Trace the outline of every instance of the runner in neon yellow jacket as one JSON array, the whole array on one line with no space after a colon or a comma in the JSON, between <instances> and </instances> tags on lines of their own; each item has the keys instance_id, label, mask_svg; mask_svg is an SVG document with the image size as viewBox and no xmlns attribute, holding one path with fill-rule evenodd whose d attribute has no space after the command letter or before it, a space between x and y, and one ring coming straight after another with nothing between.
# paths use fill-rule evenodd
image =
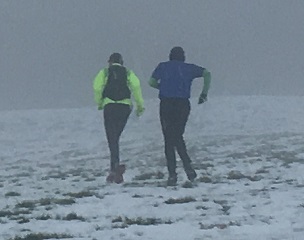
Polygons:
<instances>
[{"instance_id":1,"label":"runner in neon yellow jacket","mask_svg":"<svg viewBox=\"0 0 304 240\"><path fill-rule=\"evenodd\" d=\"M106 179L107 182L123 183L123 174L125 171L125 165L120 164L119 140L122 133L127 122L132 109L132 105L131 94L134 98L136 103L136 113L138 117L144 112L144 103L141 90L140 81L133 71L126 69L123 65L122 55L118 53L113 53L108 60L110 66L101 70L95 78L93 85L95 101L96 101L99 110L103 109L104 121L104 125L110 153L110 172Z\"/></svg>"},{"instance_id":2,"label":"runner in neon yellow jacket","mask_svg":"<svg viewBox=\"0 0 304 240\"><path fill-rule=\"evenodd\" d=\"M93 85L95 102L96 102L98 106L98 110L102 110L105 106L106 105L110 103L116 103L127 104L131 106L132 106L132 100L127 98L127 99L122 100L118 101L114 101L108 98L104 98L102 97L102 93L107 82L107 78L108 68L103 68L97 75L95 78ZM127 70L128 82L128 86L131 91L132 95L133 94L136 105L136 112L137 116L141 116L144 111L144 102L141 89L140 82L138 78L132 70ZM111 65L121 65L118 63L114 63Z\"/></svg>"}]
</instances>

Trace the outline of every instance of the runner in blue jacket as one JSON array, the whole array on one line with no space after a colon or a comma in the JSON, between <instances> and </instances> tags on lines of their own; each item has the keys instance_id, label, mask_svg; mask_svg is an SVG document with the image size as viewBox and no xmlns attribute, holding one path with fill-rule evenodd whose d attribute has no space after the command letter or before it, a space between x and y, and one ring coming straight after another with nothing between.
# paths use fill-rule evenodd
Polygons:
<instances>
[{"instance_id":1,"label":"runner in blue jacket","mask_svg":"<svg viewBox=\"0 0 304 240\"><path fill-rule=\"evenodd\" d=\"M188 154L183 136L185 128L190 112L190 100L189 102L192 82L195 78L203 77L204 81L203 88L198 101L198 104L204 103L207 99L208 91L210 87L211 77L211 73L204 68L193 64L185 63L185 55L184 50L180 47L174 47L170 52L169 61L159 63L148 82L151 87L159 89L160 109L160 118L165 145L165 153L169 175L167 184L170 186L174 186L177 182L175 148L183 163L183 166L189 180L192 181L198 176L191 165L191 160Z\"/></svg>"}]
</instances>

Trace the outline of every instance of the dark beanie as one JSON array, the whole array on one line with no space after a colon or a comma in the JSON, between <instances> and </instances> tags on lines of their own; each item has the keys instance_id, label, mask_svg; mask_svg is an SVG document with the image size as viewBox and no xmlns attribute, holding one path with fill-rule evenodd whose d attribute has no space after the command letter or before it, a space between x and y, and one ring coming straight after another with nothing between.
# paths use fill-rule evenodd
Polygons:
<instances>
[{"instance_id":1,"label":"dark beanie","mask_svg":"<svg viewBox=\"0 0 304 240\"><path fill-rule=\"evenodd\" d=\"M172 60L185 61L185 55L184 51L182 47L176 46L178 47L173 47L170 52L169 59Z\"/></svg>"},{"instance_id":2,"label":"dark beanie","mask_svg":"<svg viewBox=\"0 0 304 240\"><path fill-rule=\"evenodd\" d=\"M114 53L110 55L108 62L111 63L118 63L122 65L123 65L123 59L121 54L119 53Z\"/></svg>"}]
</instances>

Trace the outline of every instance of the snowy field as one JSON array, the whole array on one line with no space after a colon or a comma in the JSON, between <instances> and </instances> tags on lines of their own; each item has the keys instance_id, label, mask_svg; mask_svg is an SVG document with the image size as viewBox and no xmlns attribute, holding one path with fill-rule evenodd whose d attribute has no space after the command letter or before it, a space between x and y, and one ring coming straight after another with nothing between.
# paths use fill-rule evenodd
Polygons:
<instances>
[{"instance_id":1,"label":"snowy field","mask_svg":"<svg viewBox=\"0 0 304 240\"><path fill-rule=\"evenodd\" d=\"M199 176L194 185L187 182L180 161L178 161L178 187L166 187L167 173L163 151L163 141L158 116L158 100L146 101L146 113L139 119L132 114L121 139L121 159L127 166L124 185L104 183L109 167L109 154L102 121L102 113L93 108L45 110L0 111L0 239L7 240L67 239L110 240L209 240L257 240L304 240L304 97L294 97L240 96L238 97L211 97L206 104L200 105L193 99L191 115L186 130L185 137L189 152Z\"/></svg>"}]
</instances>

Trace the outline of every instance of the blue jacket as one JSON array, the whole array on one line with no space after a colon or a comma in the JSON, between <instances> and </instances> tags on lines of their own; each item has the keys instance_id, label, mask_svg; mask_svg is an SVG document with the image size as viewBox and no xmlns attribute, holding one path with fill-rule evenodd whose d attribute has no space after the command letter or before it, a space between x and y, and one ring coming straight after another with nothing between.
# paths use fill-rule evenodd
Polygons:
<instances>
[{"instance_id":1,"label":"blue jacket","mask_svg":"<svg viewBox=\"0 0 304 240\"><path fill-rule=\"evenodd\" d=\"M159 99L166 98L190 98L191 89L192 81L196 78L203 77L204 72L205 68L196 65L183 62L183 61L172 60L170 61L160 63L153 72L151 78L157 81L157 88L159 88Z\"/></svg>"}]
</instances>

